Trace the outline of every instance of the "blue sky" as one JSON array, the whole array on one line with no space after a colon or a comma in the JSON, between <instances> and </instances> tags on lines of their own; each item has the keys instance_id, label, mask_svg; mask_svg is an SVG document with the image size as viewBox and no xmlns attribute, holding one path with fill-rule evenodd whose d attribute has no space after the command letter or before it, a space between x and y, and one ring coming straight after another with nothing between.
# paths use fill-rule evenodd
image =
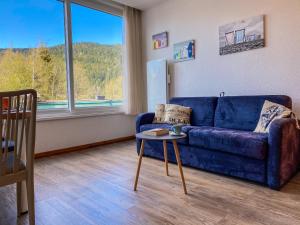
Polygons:
<instances>
[{"instance_id":1,"label":"blue sky","mask_svg":"<svg viewBox=\"0 0 300 225\"><path fill-rule=\"evenodd\" d=\"M22 48L35 47L42 43L48 46L52 46L64 43L64 24L63 5L60 1L54 0L0 0L0 48ZM80 6L81 5L72 4L72 16L73 42L95 42L105 44L118 44L122 43L122 18Z\"/></svg>"}]
</instances>

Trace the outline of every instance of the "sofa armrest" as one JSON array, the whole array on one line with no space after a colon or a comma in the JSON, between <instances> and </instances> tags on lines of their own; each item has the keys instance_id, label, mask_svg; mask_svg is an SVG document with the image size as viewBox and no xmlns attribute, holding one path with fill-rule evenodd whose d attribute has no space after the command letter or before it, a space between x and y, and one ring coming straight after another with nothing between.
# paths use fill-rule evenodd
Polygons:
<instances>
[{"instance_id":1,"label":"sofa armrest","mask_svg":"<svg viewBox=\"0 0 300 225\"><path fill-rule=\"evenodd\" d=\"M268 160L267 170L268 176L268 185L272 188L278 190L283 185L297 172L300 160L300 147L299 149L300 140L299 131L296 127L295 119L288 118L284 118L275 120L271 123L268 136L269 147Z\"/></svg>"},{"instance_id":2,"label":"sofa armrest","mask_svg":"<svg viewBox=\"0 0 300 225\"><path fill-rule=\"evenodd\" d=\"M136 133L139 133L140 131L140 126L144 124L152 124L155 114L156 113L143 113L139 114L136 118Z\"/></svg>"}]
</instances>

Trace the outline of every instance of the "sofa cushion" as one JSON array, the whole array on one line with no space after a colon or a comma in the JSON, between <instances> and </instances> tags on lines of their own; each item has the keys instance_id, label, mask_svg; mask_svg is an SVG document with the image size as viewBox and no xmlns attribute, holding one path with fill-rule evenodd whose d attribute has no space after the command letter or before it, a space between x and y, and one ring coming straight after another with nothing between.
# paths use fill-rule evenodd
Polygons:
<instances>
[{"instance_id":1,"label":"sofa cushion","mask_svg":"<svg viewBox=\"0 0 300 225\"><path fill-rule=\"evenodd\" d=\"M2 174L6 175L10 174L14 172L14 162L15 164L14 157L14 153L12 152L8 152L6 160L3 162L2 163L3 167L1 168L0 169L0 174ZM20 171L25 169L26 168L25 163L21 160L19 163L18 170Z\"/></svg>"},{"instance_id":2,"label":"sofa cushion","mask_svg":"<svg viewBox=\"0 0 300 225\"><path fill-rule=\"evenodd\" d=\"M261 110L265 100L271 101L285 106L286 107L291 108L292 106L291 98L287 96L281 95L267 95L265 96L227 96L219 98L216 110L215 117L215 126L219 127L240 130L252 131L255 129L259 119Z\"/></svg>"},{"instance_id":3,"label":"sofa cushion","mask_svg":"<svg viewBox=\"0 0 300 225\"><path fill-rule=\"evenodd\" d=\"M210 149L222 151L244 156L257 159L265 159L267 153L268 147L268 138L267 134L257 133L245 131L232 130L228 129L214 127L210 127L204 126L189 131L189 144L193 146Z\"/></svg>"},{"instance_id":4,"label":"sofa cushion","mask_svg":"<svg viewBox=\"0 0 300 225\"><path fill-rule=\"evenodd\" d=\"M170 99L170 104L176 104L192 108L191 117L191 125L196 126L213 126L214 124L214 116L215 110L217 103L217 97L176 97L178 98L174 98Z\"/></svg>"},{"instance_id":5,"label":"sofa cushion","mask_svg":"<svg viewBox=\"0 0 300 225\"><path fill-rule=\"evenodd\" d=\"M145 124L141 126L140 129L141 132L148 130L154 129L157 128L163 128L171 130L172 125L170 124ZM182 132L186 133L187 135L188 133L191 129L196 128L197 127L191 126L183 126L182 128ZM177 143L182 144L187 144L185 145L189 144L188 137L188 134L187 137L186 138L177 140Z\"/></svg>"},{"instance_id":6,"label":"sofa cushion","mask_svg":"<svg viewBox=\"0 0 300 225\"><path fill-rule=\"evenodd\" d=\"M188 134L190 130L197 128L199 128L199 126L193 126L187 125L182 127L182 132L186 133L187 134Z\"/></svg>"},{"instance_id":7,"label":"sofa cushion","mask_svg":"<svg viewBox=\"0 0 300 225\"><path fill-rule=\"evenodd\" d=\"M163 123L164 124L157 124L154 123L150 124L145 124L140 126L140 131L142 132L148 130L159 128L163 128L168 129L170 130L172 126L171 124L167 124Z\"/></svg>"}]
</instances>

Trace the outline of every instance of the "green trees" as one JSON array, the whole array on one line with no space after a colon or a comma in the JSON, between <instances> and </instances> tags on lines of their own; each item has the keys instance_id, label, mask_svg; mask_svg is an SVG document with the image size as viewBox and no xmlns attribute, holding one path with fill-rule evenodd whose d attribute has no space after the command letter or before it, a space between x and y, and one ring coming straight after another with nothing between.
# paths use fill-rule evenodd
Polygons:
<instances>
[{"instance_id":1,"label":"green trees","mask_svg":"<svg viewBox=\"0 0 300 225\"><path fill-rule=\"evenodd\" d=\"M9 49L2 54L1 53L0 62L0 91L4 91L20 89L25 88L30 88L32 87L32 83L31 72L30 68L28 65L30 61L26 55L18 52L14 52L13 50Z\"/></svg>"},{"instance_id":2,"label":"green trees","mask_svg":"<svg viewBox=\"0 0 300 225\"><path fill-rule=\"evenodd\" d=\"M7 49L0 51L0 91L14 90L28 88L33 88L37 90L39 95L40 100L44 101L53 100L66 100L67 96L66 85L66 68L64 54L64 45L48 48L42 45L40 47L29 49ZM95 99L95 95L103 95L107 99L122 99L122 73L121 58L122 50L120 45L111 46L92 43L79 43L73 45L74 65L74 88L76 99L83 100Z\"/></svg>"},{"instance_id":3,"label":"green trees","mask_svg":"<svg viewBox=\"0 0 300 225\"><path fill-rule=\"evenodd\" d=\"M121 62L122 49L120 45L116 45L112 46L108 45L102 45L91 43L78 43L73 45L74 67L74 73L75 93L77 93L77 99L81 99L89 98L94 99L96 95L104 96L108 99L122 99L122 86L119 81L122 74L122 67ZM112 89L118 89L118 95L113 93L117 93L116 91L112 91ZM111 90L109 92L107 89L107 85L109 85Z\"/></svg>"},{"instance_id":4,"label":"green trees","mask_svg":"<svg viewBox=\"0 0 300 225\"><path fill-rule=\"evenodd\" d=\"M43 46L39 46L41 47L34 49L30 49L27 53L30 59L30 67L32 74L31 80L33 85L31 87L37 90L39 94L40 100L61 100L66 99L66 78L65 65L64 61L63 56L57 55L52 54L49 49Z\"/></svg>"}]
</instances>

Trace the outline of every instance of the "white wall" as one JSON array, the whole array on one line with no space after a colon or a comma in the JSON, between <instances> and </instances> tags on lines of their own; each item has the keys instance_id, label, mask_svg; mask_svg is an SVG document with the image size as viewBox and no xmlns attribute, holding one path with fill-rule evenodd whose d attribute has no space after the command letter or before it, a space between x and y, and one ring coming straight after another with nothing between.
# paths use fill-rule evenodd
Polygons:
<instances>
[{"instance_id":1,"label":"white wall","mask_svg":"<svg viewBox=\"0 0 300 225\"><path fill-rule=\"evenodd\" d=\"M135 131L135 126L134 117L130 116L122 115L109 115L107 116L102 116L82 118L77 118L62 120L45 121L41 121L37 122L36 152L36 153L54 150L81 145L102 141L107 140L115 139L121 137L125 137L133 135Z\"/></svg>"},{"instance_id":2,"label":"white wall","mask_svg":"<svg viewBox=\"0 0 300 225\"><path fill-rule=\"evenodd\" d=\"M300 4L300 0L183 0L170 0L143 12L143 30L145 51L144 55L145 61L163 58L172 59L172 47L174 43L191 39L196 39L196 60L171 64L170 68L172 75L171 96L217 96L221 91L225 91L227 95L283 94L291 96L294 102L294 109L300 118ZM262 14L266 15L266 48L223 56L219 56L218 27L224 24ZM170 44L168 48L157 50L152 50L152 34L168 31Z\"/></svg>"}]
</instances>

